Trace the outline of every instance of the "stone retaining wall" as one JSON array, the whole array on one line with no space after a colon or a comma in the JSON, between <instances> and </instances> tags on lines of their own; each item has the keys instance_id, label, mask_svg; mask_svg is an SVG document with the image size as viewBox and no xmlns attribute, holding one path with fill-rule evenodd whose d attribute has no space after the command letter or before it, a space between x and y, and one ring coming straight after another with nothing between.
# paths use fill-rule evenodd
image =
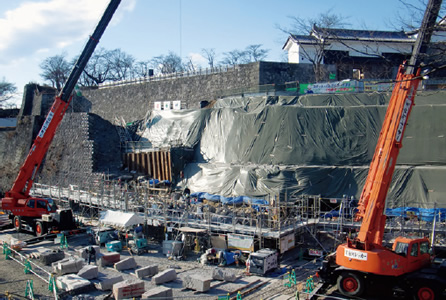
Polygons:
<instances>
[{"instance_id":1,"label":"stone retaining wall","mask_svg":"<svg viewBox=\"0 0 446 300\"><path fill-rule=\"evenodd\" d=\"M200 108L200 101L211 101L233 93L237 94L261 85L277 85L292 81L309 82L314 80L312 65L308 64L297 64L266 62L257 62L248 64L231 67L224 71L216 73L160 79L146 82L134 83L83 90L83 102L91 104L91 112L96 114L113 123L116 117L122 117L127 122L143 119L148 111L154 108L154 101L170 101L181 100L182 109ZM326 66L330 71L334 71L334 66Z\"/></svg>"}]
</instances>

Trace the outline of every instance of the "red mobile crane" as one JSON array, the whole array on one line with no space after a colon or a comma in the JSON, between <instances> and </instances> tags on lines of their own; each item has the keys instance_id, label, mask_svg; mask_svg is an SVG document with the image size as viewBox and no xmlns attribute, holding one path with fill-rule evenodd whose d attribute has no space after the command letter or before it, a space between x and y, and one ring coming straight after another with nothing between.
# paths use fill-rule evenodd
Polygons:
<instances>
[{"instance_id":1,"label":"red mobile crane","mask_svg":"<svg viewBox=\"0 0 446 300\"><path fill-rule=\"evenodd\" d=\"M441 299L446 296L446 262L434 265L431 258L429 240L425 238L411 239L403 237L396 238L391 249L383 246L383 237L386 220L384 213L386 196L391 182L395 167L408 117L414 104L414 99L420 80L419 56L426 52L436 21L442 0L430 0L428 4L412 55L409 63L400 66L383 124L369 171L359 202L355 221L362 221L358 235L353 239L347 239L347 242L338 246L334 263L334 256L328 257L319 273L323 280L330 283L337 283L338 291L347 296L360 296L371 282L392 283L393 292L400 294L404 291L415 296L416 299Z\"/></svg>"},{"instance_id":2,"label":"red mobile crane","mask_svg":"<svg viewBox=\"0 0 446 300\"><path fill-rule=\"evenodd\" d=\"M71 210L58 210L53 200L49 198L41 198L31 197L29 193L38 170L46 154L56 132L58 126L62 120L69 105L73 97L72 93L78 80L90 58L103 33L108 25L121 0L111 0L95 30L88 40L82 52L72 70L61 92L56 96L53 104L27 156L11 189L5 193L5 197L0 202L0 208L8 213L13 222L14 227L18 230L24 229L34 232L39 236L52 229L58 230L73 229L75 226Z\"/></svg>"}]
</instances>

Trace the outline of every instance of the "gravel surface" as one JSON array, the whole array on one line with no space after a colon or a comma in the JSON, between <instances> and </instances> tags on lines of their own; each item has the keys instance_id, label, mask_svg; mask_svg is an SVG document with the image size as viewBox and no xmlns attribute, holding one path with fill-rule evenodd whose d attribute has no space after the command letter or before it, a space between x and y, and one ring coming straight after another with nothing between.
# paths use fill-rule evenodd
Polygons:
<instances>
[{"instance_id":1,"label":"gravel surface","mask_svg":"<svg viewBox=\"0 0 446 300\"><path fill-rule=\"evenodd\" d=\"M265 282L262 286L251 293L244 295L242 299L264 299L279 294L293 294L294 289L284 287L282 279L278 276L270 277L248 276L244 274L244 267L226 267L240 277L234 282L221 282L213 280L209 291L205 293L199 293L192 290L187 290L182 287L182 278L187 275L194 274L211 277L213 266L208 265L202 266L197 260L199 256L195 254L190 255L186 261L169 260L163 255L159 244L153 244L149 253L138 256L134 256L139 268L151 264L157 264L160 271L170 268L175 268L178 276L177 280L162 285L172 288L175 299L216 299L220 295L225 295L238 289L252 282L258 281L258 284ZM0 295L5 295L6 291L10 293L14 299L25 299L25 293L27 280L33 280L35 299L53 299L47 283L31 274L25 274L23 266L12 260L6 260L4 254L0 259ZM68 237L68 249L64 249L66 257L75 256L74 250L88 245L88 236L84 234ZM134 270L118 271L111 267L99 267L100 276L115 276L121 274L124 279L135 279ZM58 249L60 246L49 240L34 245L30 245L19 252L23 254L30 254L40 248ZM84 296L93 299L105 299L110 294L100 291L91 291L88 295L64 296L63 299L79 299ZM17 233L13 230L8 230L0 233L0 239L8 240L11 236L20 240L25 240L33 236L22 233ZM307 278L307 274L315 273L304 265L298 274L298 278ZM156 286L151 283L151 279L146 277L144 281L146 291ZM51 271L50 266L43 266L37 259L30 260L49 272ZM129 251L125 250L121 252L121 259L132 256ZM101 252L106 252L105 248L101 246Z\"/></svg>"}]
</instances>

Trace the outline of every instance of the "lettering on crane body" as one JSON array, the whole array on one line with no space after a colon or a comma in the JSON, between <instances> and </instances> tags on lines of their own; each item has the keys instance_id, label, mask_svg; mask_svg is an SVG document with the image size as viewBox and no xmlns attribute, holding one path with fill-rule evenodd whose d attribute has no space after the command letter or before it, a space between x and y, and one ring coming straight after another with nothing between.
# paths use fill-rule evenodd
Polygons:
<instances>
[{"instance_id":1,"label":"lettering on crane body","mask_svg":"<svg viewBox=\"0 0 446 300\"><path fill-rule=\"evenodd\" d=\"M367 253L355 250L345 248L344 255L346 257L353 258L351 259L356 259L360 260L367 261Z\"/></svg>"},{"instance_id":2,"label":"lettering on crane body","mask_svg":"<svg viewBox=\"0 0 446 300\"><path fill-rule=\"evenodd\" d=\"M410 92L410 95L406 100L403 107L402 113L398 127L396 137L396 142L400 142L401 141L404 128L409 112L410 108L412 104L412 94L413 86Z\"/></svg>"},{"instance_id":3,"label":"lettering on crane body","mask_svg":"<svg viewBox=\"0 0 446 300\"><path fill-rule=\"evenodd\" d=\"M43 138L44 135L54 115L54 113L50 111L40 131L38 135L38 137Z\"/></svg>"}]
</instances>

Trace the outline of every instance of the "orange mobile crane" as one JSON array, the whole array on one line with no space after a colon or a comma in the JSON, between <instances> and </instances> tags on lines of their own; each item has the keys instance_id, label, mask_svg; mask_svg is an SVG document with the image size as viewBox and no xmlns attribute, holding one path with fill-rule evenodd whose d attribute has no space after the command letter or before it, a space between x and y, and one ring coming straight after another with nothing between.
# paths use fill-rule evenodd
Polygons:
<instances>
[{"instance_id":1,"label":"orange mobile crane","mask_svg":"<svg viewBox=\"0 0 446 300\"><path fill-rule=\"evenodd\" d=\"M419 56L426 52L436 21L442 0L430 0L428 4L412 55L409 63L400 66L394 87L365 184L359 201L356 221L362 220L359 232L354 239L347 239L346 243L339 245L335 255L327 257L318 273L325 282L336 284L339 291L345 296L360 296L372 282L389 285L394 295L412 295L417 299L442 299L446 296L445 292L446 284L446 262L433 265L430 250L429 240L425 238L410 239L403 237L396 238L391 249L382 245L386 221L384 213L386 196L392 179L399 151L402 146L402 139L409 115L414 104L414 100L420 80Z\"/></svg>"},{"instance_id":2,"label":"orange mobile crane","mask_svg":"<svg viewBox=\"0 0 446 300\"><path fill-rule=\"evenodd\" d=\"M72 93L78 80L82 73L102 35L121 1L122 0L111 0L95 30L87 42L82 52L74 66L62 90L55 100L27 156L11 189L5 193L5 197L0 200L0 209L7 212L12 220L14 227L18 230L25 230L34 232L37 236L41 236L49 231L74 229L75 224L71 210L58 210L53 200L49 198L38 198L30 196L30 190L36 175L43 160L54 137L58 126L62 120L69 105L73 97Z\"/></svg>"}]
</instances>

